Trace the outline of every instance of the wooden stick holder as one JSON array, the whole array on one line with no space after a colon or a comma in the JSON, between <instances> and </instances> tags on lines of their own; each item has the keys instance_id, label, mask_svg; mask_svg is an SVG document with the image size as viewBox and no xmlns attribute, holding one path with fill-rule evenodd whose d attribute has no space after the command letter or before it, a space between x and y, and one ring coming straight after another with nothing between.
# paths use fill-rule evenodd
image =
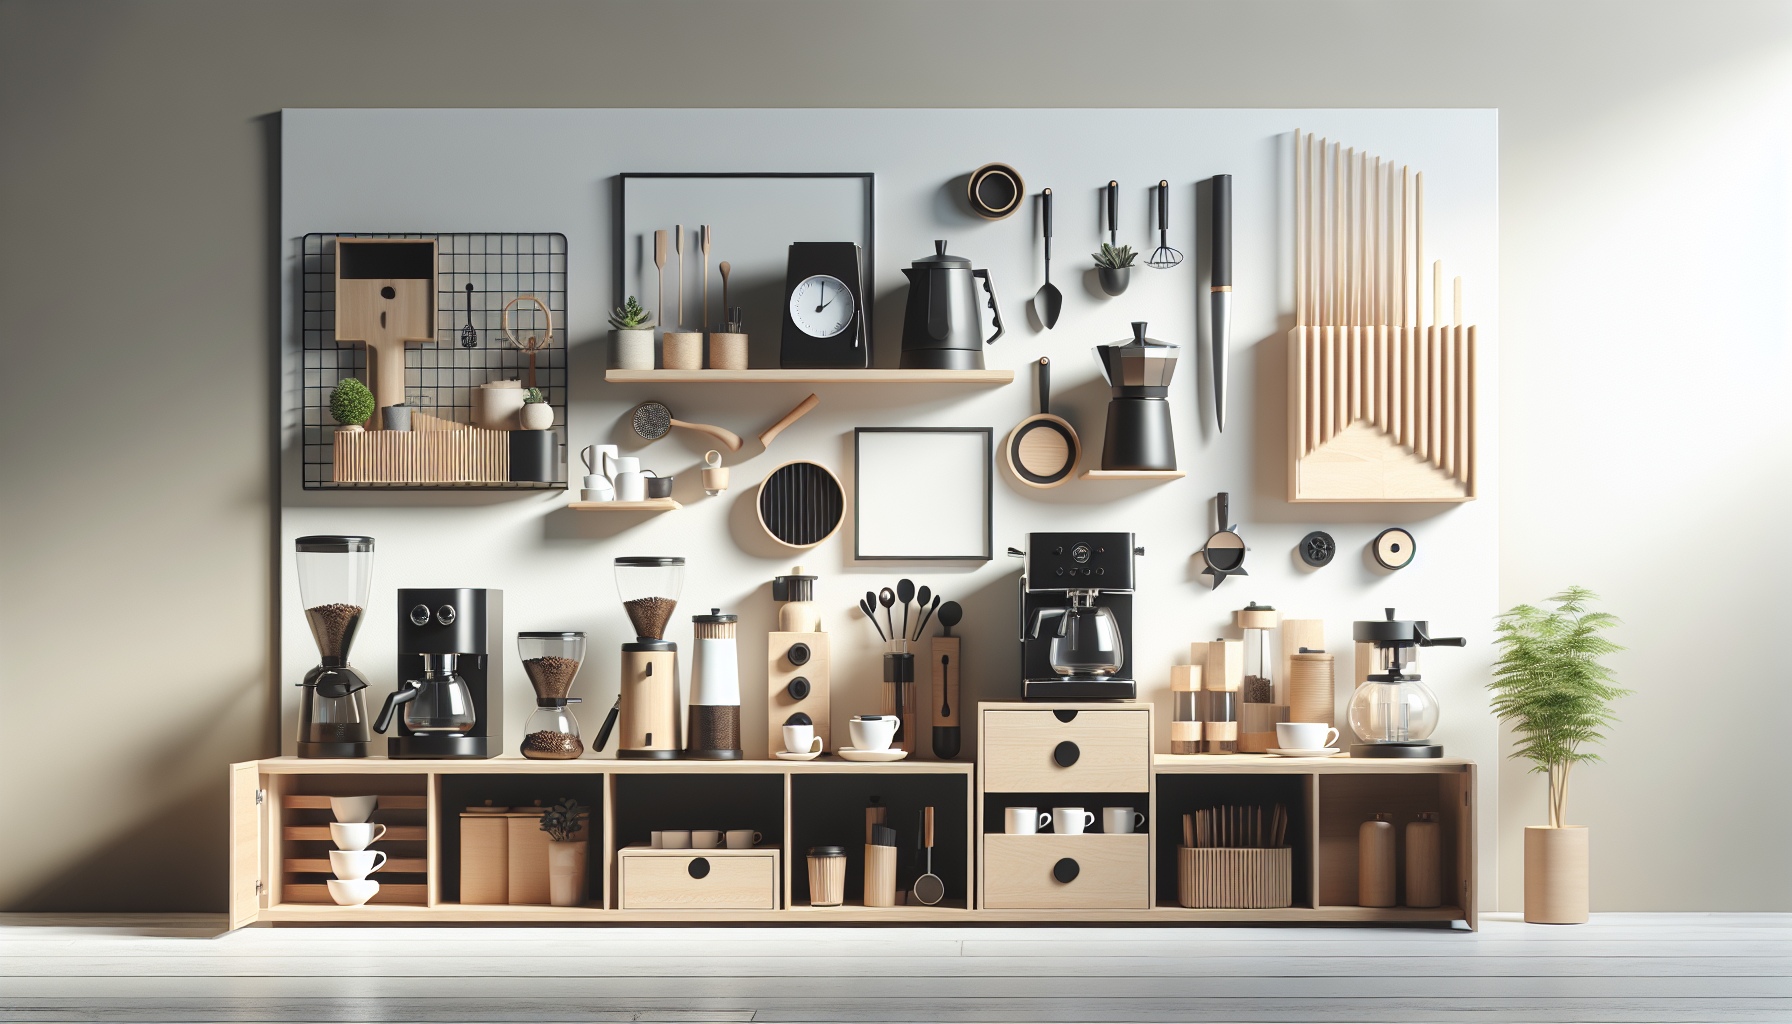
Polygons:
<instances>
[{"instance_id":1,"label":"wooden stick holder","mask_svg":"<svg viewBox=\"0 0 1792 1024\"><path fill-rule=\"evenodd\" d=\"M865 848L864 889L864 906L869 907L894 907L898 848L893 846L883 846L867 844Z\"/></svg>"},{"instance_id":2,"label":"wooden stick holder","mask_svg":"<svg viewBox=\"0 0 1792 1024\"><path fill-rule=\"evenodd\" d=\"M1178 847L1178 896L1180 905L1187 908L1254 909L1292 907L1292 848L1200 848Z\"/></svg>"},{"instance_id":3,"label":"wooden stick holder","mask_svg":"<svg viewBox=\"0 0 1792 1024\"><path fill-rule=\"evenodd\" d=\"M338 432L334 433L332 479L337 482L403 483L504 483L509 481L510 431L469 428L457 430L437 430Z\"/></svg>"}]
</instances>

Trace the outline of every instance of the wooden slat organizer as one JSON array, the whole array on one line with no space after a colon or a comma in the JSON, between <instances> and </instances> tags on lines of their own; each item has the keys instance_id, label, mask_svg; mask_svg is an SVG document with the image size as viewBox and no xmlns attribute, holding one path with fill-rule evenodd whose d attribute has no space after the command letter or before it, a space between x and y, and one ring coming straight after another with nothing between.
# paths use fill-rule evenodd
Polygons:
<instances>
[{"instance_id":1,"label":"wooden slat organizer","mask_svg":"<svg viewBox=\"0 0 1792 1024\"><path fill-rule=\"evenodd\" d=\"M1296 324L1288 334L1289 500L1293 502L1466 502L1477 497L1477 327L1462 324L1461 278L1455 280L1453 323L1443 323L1441 261L1434 266L1432 324L1423 325L1423 176L1382 161L1296 131Z\"/></svg>"},{"instance_id":2,"label":"wooden slat organizer","mask_svg":"<svg viewBox=\"0 0 1792 1024\"><path fill-rule=\"evenodd\" d=\"M397 884L383 883L368 903L423 905L427 903L428 886L423 884ZM294 903L310 903L335 904L325 884L287 884L284 888L286 902Z\"/></svg>"},{"instance_id":3,"label":"wooden slat organizer","mask_svg":"<svg viewBox=\"0 0 1792 1024\"><path fill-rule=\"evenodd\" d=\"M282 838L289 841L318 840L331 841L330 829L328 825L284 826L282 830ZM420 825L390 825L377 842L404 841L423 841L427 839L427 827Z\"/></svg>"},{"instance_id":4,"label":"wooden slat organizer","mask_svg":"<svg viewBox=\"0 0 1792 1024\"><path fill-rule=\"evenodd\" d=\"M1292 907L1292 848L1202 848L1178 847L1178 893L1180 905L1187 908L1264 909Z\"/></svg>"},{"instance_id":5,"label":"wooden slat organizer","mask_svg":"<svg viewBox=\"0 0 1792 1024\"><path fill-rule=\"evenodd\" d=\"M333 447L333 479L338 482L375 483L507 483L509 479L509 431L465 427L458 429L431 429L400 431L335 432Z\"/></svg>"},{"instance_id":6,"label":"wooden slat organizer","mask_svg":"<svg viewBox=\"0 0 1792 1024\"><path fill-rule=\"evenodd\" d=\"M427 873L427 859L421 857L403 858L391 857L380 867L374 873ZM290 872L308 872L330 874L333 870L327 856L320 858L288 858L283 861L283 870Z\"/></svg>"},{"instance_id":7,"label":"wooden slat organizer","mask_svg":"<svg viewBox=\"0 0 1792 1024\"><path fill-rule=\"evenodd\" d=\"M419 795L379 795L378 810L426 810L426 797ZM283 805L290 809L317 809L330 810L330 796L290 794L283 797Z\"/></svg>"}]
</instances>

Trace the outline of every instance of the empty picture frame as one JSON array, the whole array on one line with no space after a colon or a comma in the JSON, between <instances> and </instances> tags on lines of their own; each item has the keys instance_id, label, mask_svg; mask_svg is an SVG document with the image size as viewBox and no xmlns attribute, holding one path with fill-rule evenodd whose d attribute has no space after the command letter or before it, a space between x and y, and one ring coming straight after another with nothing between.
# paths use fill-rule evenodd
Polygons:
<instances>
[{"instance_id":1,"label":"empty picture frame","mask_svg":"<svg viewBox=\"0 0 1792 1024\"><path fill-rule=\"evenodd\" d=\"M857 560L920 561L987 561L993 559L993 428L912 427L862 427L855 429L854 507Z\"/></svg>"}]
</instances>

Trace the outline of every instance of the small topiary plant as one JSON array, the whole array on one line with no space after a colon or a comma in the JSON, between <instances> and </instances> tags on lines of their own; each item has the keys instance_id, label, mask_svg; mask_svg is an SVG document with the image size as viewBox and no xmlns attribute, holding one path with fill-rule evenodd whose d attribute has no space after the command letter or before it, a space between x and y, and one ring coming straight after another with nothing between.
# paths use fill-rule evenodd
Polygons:
<instances>
[{"instance_id":1,"label":"small topiary plant","mask_svg":"<svg viewBox=\"0 0 1792 1024\"><path fill-rule=\"evenodd\" d=\"M547 400L539 389L540 388L530 387L525 400L525 404L545 404Z\"/></svg>"},{"instance_id":2,"label":"small topiary plant","mask_svg":"<svg viewBox=\"0 0 1792 1024\"><path fill-rule=\"evenodd\" d=\"M342 425L361 425L371 417L375 408L375 398L365 384L357 378L349 377L340 381L332 392L330 406L332 418Z\"/></svg>"},{"instance_id":3,"label":"small topiary plant","mask_svg":"<svg viewBox=\"0 0 1792 1024\"><path fill-rule=\"evenodd\" d=\"M609 324L613 330L631 330L648 329L653 326L653 316L644 310L635 297L630 295L623 307L617 309L609 315Z\"/></svg>"},{"instance_id":4,"label":"small topiary plant","mask_svg":"<svg viewBox=\"0 0 1792 1024\"><path fill-rule=\"evenodd\" d=\"M548 832L552 841L561 842L569 842L576 841L577 833L583 829L577 802L572 798L563 798L544 812L540 820L540 830Z\"/></svg>"},{"instance_id":5,"label":"small topiary plant","mask_svg":"<svg viewBox=\"0 0 1792 1024\"><path fill-rule=\"evenodd\" d=\"M1092 254L1097 268L1119 269L1131 267L1137 255L1128 244L1116 248L1107 243L1103 243L1100 252Z\"/></svg>"}]
</instances>

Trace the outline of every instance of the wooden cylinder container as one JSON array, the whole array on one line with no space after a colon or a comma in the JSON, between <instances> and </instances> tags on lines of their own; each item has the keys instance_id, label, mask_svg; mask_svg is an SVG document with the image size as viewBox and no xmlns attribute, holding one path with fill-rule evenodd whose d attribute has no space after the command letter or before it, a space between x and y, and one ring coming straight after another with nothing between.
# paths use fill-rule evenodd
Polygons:
<instances>
[{"instance_id":1,"label":"wooden cylinder container","mask_svg":"<svg viewBox=\"0 0 1792 1024\"><path fill-rule=\"evenodd\" d=\"M1561 827L1529 826L1525 830L1524 877L1524 918L1527 923L1584 924L1589 918L1588 876L1589 866L1589 829L1584 826Z\"/></svg>"},{"instance_id":2,"label":"wooden cylinder container","mask_svg":"<svg viewBox=\"0 0 1792 1024\"><path fill-rule=\"evenodd\" d=\"M865 848L864 903L866 907L895 907L895 890L898 847L867 844Z\"/></svg>"},{"instance_id":3,"label":"wooden cylinder container","mask_svg":"<svg viewBox=\"0 0 1792 1024\"><path fill-rule=\"evenodd\" d=\"M662 334L662 361L665 369L701 370L703 361L703 335L698 332L683 332L667 331Z\"/></svg>"},{"instance_id":4,"label":"wooden cylinder container","mask_svg":"<svg viewBox=\"0 0 1792 1024\"><path fill-rule=\"evenodd\" d=\"M843 904L847 859L845 847L816 847L810 849L807 860L811 906L839 906Z\"/></svg>"},{"instance_id":5,"label":"wooden cylinder container","mask_svg":"<svg viewBox=\"0 0 1792 1024\"><path fill-rule=\"evenodd\" d=\"M1366 907L1393 907L1396 901L1395 836L1391 814L1378 813L1369 821L1364 822L1359 829L1359 852L1358 905Z\"/></svg>"},{"instance_id":6,"label":"wooden cylinder container","mask_svg":"<svg viewBox=\"0 0 1792 1024\"><path fill-rule=\"evenodd\" d=\"M1171 724L1170 754L1200 754L1203 735L1203 725L1196 710L1197 696L1201 688L1202 666L1198 665L1171 666L1171 687L1173 695L1174 711Z\"/></svg>"},{"instance_id":7,"label":"wooden cylinder container","mask_svg":"<svg viewBox=\"0 0 1792 1024\"><path fill-rule=\"evenodd\" d=\"M1333 655L1325 653L1297 653L1290 656L1289 698L1289 721L1305 723L1325 723L1329 725L1333 723L1335 674Z\"/></svg>"},{"instance_id":8,"label":"wooden cylinder container","mask_svg":"<svg viewBox=\"0 0 1792 1024\"><path fill-rule=\"evenodd\" d=\"M1404 905L1413 908L1436 908L1442 904L1441 866L1442 862L1441 829L1438 812L1421 812L1416 820L1407 824L1405 834L1406 863L1405 868Z\"/></svg>"},{"instance_id":9,"label":"wooden cylinder container","mask_svg":"<svg viewBox=\"0 0 1792 1024\"><path fill-rule=\"evenodd\" d=\"M709 369L718 370L744 370L748 368L748 334L717 332L709 335Z\"/></svg>"}]
</instances>

